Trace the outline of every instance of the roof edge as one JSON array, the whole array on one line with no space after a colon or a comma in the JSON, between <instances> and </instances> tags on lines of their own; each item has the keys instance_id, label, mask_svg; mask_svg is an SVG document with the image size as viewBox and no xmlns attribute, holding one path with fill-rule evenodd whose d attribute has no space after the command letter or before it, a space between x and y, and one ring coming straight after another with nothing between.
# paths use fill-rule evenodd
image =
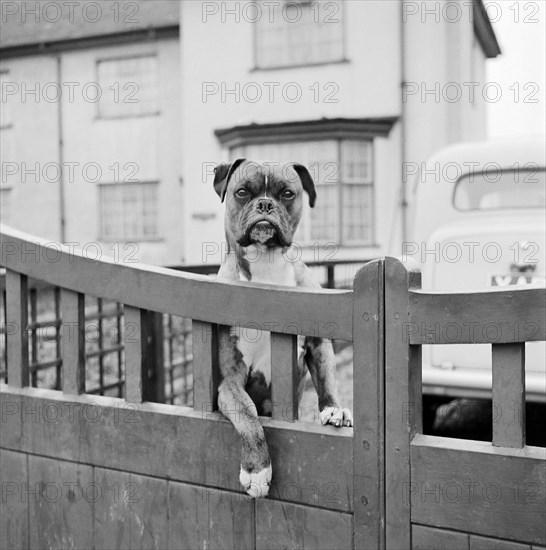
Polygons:
<instances>
[{"instance_id":1,"label":"roof edge","mask_svg":"<svg viewBox=\"0 0 546 550\"><path fill-rule=\"evenodd\" d=\"M311 120L260 124L256 123L215 130L215 134L221 145L225 147L233 147L250 143L269 143L283 141L308 141L326 139L359 138L387 137L399 117L360 118L326 118Z\"/></svg>"},{"instance_id":2,"label":"roof edge","mask_svg":"<svg viewBox=\"0 0 546 550\"><path fill-rule=\"evenodd\" d=\"M0 60L17 57L47 54L70 50L88 49L93 47L125 44L134 42L151 41L162 39L179 37L180 28L177 24L158 27L152 27L144 29L132 30L125 32L107 35L102 34L76 38L65 39L49 42L41 42L4 47L0 47Z\"/></svg>"}]
</instances>

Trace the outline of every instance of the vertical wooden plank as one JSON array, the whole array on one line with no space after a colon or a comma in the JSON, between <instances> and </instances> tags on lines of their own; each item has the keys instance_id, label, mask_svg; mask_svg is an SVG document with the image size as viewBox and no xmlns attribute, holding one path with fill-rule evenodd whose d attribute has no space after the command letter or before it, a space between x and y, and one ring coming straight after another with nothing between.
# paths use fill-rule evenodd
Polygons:
<instances>
[{"instance_id":1,"label":"vertical wooden plank","mask_svg":"<svg viewBox=\"0 0 546 550\"><path fill-rule=\"evenodd\" d=\"M38 348L37 341L38 329L36 326L37 320L37 292L36 288L31 288L29 291L30 315L29 333L30 341L30 350L29 371L30 385L33 387L37 387L37 370L36 366L38 362Z\"/></svg>"},{"instance_id":2,"label":"vertical wooden plank","mask_svg":"<svg viewBox=\"0 0 546 550\"><path fill-rule=\"evenodd\" d=\"M168 383L169 389L167 399L168 404L174 404L174 387L173 364L173 337L172 339L173 330L172 315L168 314L168 334L167 338L168 358ZM184 375L184 388L186 388L186 381ZM185 369L184 374L185 376Z\"/></svg>"},{"instance_id":3,"label":"vertical wooden plank","mask_svg":"<svg viewBox=\"0 0 546 550\"><path fill-rule=\"evenodd\" d=\"M169 503L168 548L172 550L193 550L197 548L220 549L254 550L255 546L254 525L254 501L245 494L204 486L195 486L177 482L169 481Z\"/></svg>"},{"instance_id":4,"label":"vertical wooden plank","mask_svg":"<svg viewBox=\"0 0 546 550\"><path fill-rule=\"evenodd\" d=\"M27 459L26 454L0 449L0 483L2 495L0 499L0 547L4 550L28 549L29 545L28 535L29 531L28 518L28 498L25 493L28 486Z\"/></svg>"},{"instance_id":5,"label":"vertical wooden plank","mask_svg":"<svg viewBox=\"0 0 546 550\"><path fill-rule=\"evenodd\" d=\"M407 493L410 486L410 443L415 433L422 432L421 346L410 346L408 336L410 319L409 296L409 288L420 288L420 272L408 270L405 265L395 258L385 258L385 438L385 451L386 483L385 488L386 548L411 548L410 500Z\"/></svg>"},{"instance_id":6,"label":"vertical wooden plank","mask_svg":"<svg viewBox=\"0 0 546 550\"><path fill-rule=\"evenodd\" d=\"M121 471L99 468L94 468L94 483L100 497L95 500L95 513L93 518L95 537L94 547L98 550L125 549L166 549L168 542L168 480L149 477Z\"/></svg>"},{"instance_id":7,"label":"vertical wooden plank","mask_svg":"<svg viewBox=\"0 0 546 550\"><path fill-rule=\"evenodd\" d=\"M353 328L354 351L353 368L353 413L354 417L353 440L354 526L354 548L359 549L385 548L384 515L384 311L384 260L369 262L356 274L353 287L354 297Z\"/></svg>"},{"instance_id":8,"label":"vertical wooden plank","mask_svg":"<svg viewBox=\"0 0 546 550\"><path fill-rule=\"evenodd\" d=\"M99 353L98 357L99 369L99 381L100 395L104 395L104 356L102 352L104 348L103 327L103 320L102 316L103 310L103 298L97 298L98 328L98 347Z\"/></svg>"},{"instance_id":9,"label":"vertical wooden plank","mask_svg":"<svg viewBox=\"0 0 546 550\"><path fill-rule=\"evenodd\" d=\"M94 548L93 527L94 506L96 502L101 500L110 488L93 486L93 468L88 465L29 455L28 470L28 492L26 496L30 510L30 549L41 550L45 548ZM97 495L102 496L97 500Z\"/></svg>"},{"instance_id":10,"label":"vertical wooden plank","mask_svg":"<svg viewBox=\"0 0 546 550\"><path fill-rule=\"evenodd\" d=\"M1 295L0 300L1 298L0 311L1 311L0 322L3 323L3 327L0 328L0 334L6 334L7 322L6 311L7 299L5 287L5 279L4 282L4 288L2 288ZM6 384L7 370L7 351L5 343L1 352L0 361L0 379Z\"/></svg>"},{"instance_id":11,"label":"vertical wooden plank","mask_svg":"<svg viewBox=\"0 0 546 550\"><path fill-rule=\"evenodd\" d=\"M492 371L493 437L493 445L517 448L522 448L525 444L525 343L516 343L514 344L492 344Z\"/></svg>"},{"instance_id":12,"label":"vertical wooden plank","mask_svg":"<svg viewBox=\"0 0 546 550\"><path fill-rule=\"evenodd\" d=\"M267 498L256 500L256 550L288 549L295 550L311 549L316 550L348 549L352 548L352 518L351 514L290 503Z\"/></svg>"},{"instance_id":13,"label":"vertical wooden plank","mask_svg":"<svg viewBox=\"0 0 546 550\"><path fill-rule=\"evenodd\" d=\"M62 328L61 317L61 299L60 297L61 291L60 287L54 287L53 294L54 292L54 297L55 319L57 323L55 330L55 342L56 358L58 359L62 358L61 337ZM55 389L60 390L62 382L62 361L59 361L56 367L56 372ZM85 328L84 333L85 335Z\"/></svg>"},{"instance_id":14,"label":"vertical wooden plank","mask_svg":"<svg viewBox=\"0 0 546 550\"><path fill-rule=\"evenodd\" d=\"M130 402L137 403L142 403L146 398L147 350L148 346L147 337L147 327L146 310L141 309L126 305L124 311L124 337L125 359L125 399Z\"/></svg>"},{"instance_id":15,"label":"vertical wooden plank","mask_svg":"<svg viewBox=\"0 0 546 550\"><path fill-rule=\"evenodd\" d=\"M61 340L62 354L63 378L63 392L69 394L80 394L85 392L85 298L83 294L62 288L61 293L61 316L62 336Z\"/></svg>"},{"instance_id":16,"label":"vertical wooden plank","mask_svg":"<svg viewBox=\"0 0 546 550\"><path fill-rule=\"evenodd\" d=\"M217 334L218 330L216 326L211 324L198 321L192 321L192 341L193 371L193 406L194 410L199 411L205 414L217 409L217 398L219 378L219 371L217 353Z\"/></svg>"},{"instance_id":17,"label":"vertical wooden plank","mask_svg":"<svg viewBox=\"0 0 546 550\"><path fill-rule=\"evenodd\" d=\"M164 354L163 314L156 312L150 312L149 316L150 330L149 368L148 377L149 386L148 391L148 400L160 403L165 403L165 377Z\"/></svg>"},{"instance_id":18,"label":"vertical wooden plank","mask_svg":"<svg viewBox=\"0 0 546 550\"><path fill-rule=\"evenodd\" d=\"M29 360L28 337L28 277L19 273L6 269L6 309L7 331L6 335L7 351L7 378L10 385L21 388L29 385Z\"/></svg>"},{"instance_id":19,"label":"vertical wooden plank","mask_svg":"<svg viewBox=\"0 0 546 550\"><path fill-rule=\"evenodd\" d=\"M117 353L117 363L118 371L117 373L118 381L122 382L121 381L123 377L123 351L121 348ZM122 344L122 315L118 312L116 316L116 324L117 340L116 344ZM119 383L118 388L118 397L122 397L123 393L123 384ZM118 309L122 307L121 303L117 302L116 306Z\"/></svg>"},{"instance_id":20,"label":"vertical wooden plank","mask_svg":"<svg viewBox=\"0 0 546 550\"><path fill-rule=\"evenodd\" d=\"M469 550L469 534L418 525L413 525L412 532L412 550Z\"/></svg>"},{"instance_id":21,"label":"vertical wooden plank","mask_svg":"<svg viewBox=\"0 0 546 550\"><path fill-rule=\"evenodd\" d=\"M292 422L298 419L298 391L297 336L272 332L270 341L271 355L272 420L281 420Z\"/></svg>"}]
</instances>

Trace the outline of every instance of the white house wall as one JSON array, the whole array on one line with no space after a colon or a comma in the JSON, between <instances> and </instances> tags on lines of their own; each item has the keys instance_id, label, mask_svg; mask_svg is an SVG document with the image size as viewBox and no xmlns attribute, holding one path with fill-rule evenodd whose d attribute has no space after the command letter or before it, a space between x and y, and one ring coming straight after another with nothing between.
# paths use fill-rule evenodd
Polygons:
<instances>
[{"instance_id":1,"label":"white house wall","mask_svg":"<svg viewBox=\"0 0 546 550\"><path fill-rule=\"evenodd\" d=\"M9 127L0 130L0 156L2 164L2 188L9 190L7 218L3 222L48 239L56 240L60 239L59 206L59 187L56 177L59 155L59 134L57 125L58 103L41 100L41 84L56 81L57 63L55 57L43 56L24 59L15 59L0 64L0 70L7 72L4 80L17 83L17 89L9 97ZM37 96L29 92L37 89ZM46 177L41 177L44 170Z\"/></svg>"},{"instance_id":2,"label":"white house wall","mask_svg":"<svg viewBox=\"0 0 546 550\"><path fill-rule=\"evenodd\" d=\"M84 101L63 104L64 131L66 140L65 157L83 165L94 162L100 165L102 173L100 183L112 183L116 178L121 184L132 176L142 182L159 181L159 237L157 241L139 242L136 257L144 262L164 264L181 262L182 253L180 235L182 231L181 223L182 195L179 178L180 172L178 155L179 109L179 88L177 79L178 63L178 40L163 40L158 42L135 44L120 47L70 52L63 55L63 72L65 79L72 78L81 82L96 81L96 60L154 53L158 56L159 76L159 115L115 119L96 119L96 104ZM68 208L67 215L67 240L98 241L99 233L99 198L98 185L87 181L65 183ZM100 243L106 251L114 252L115 243ZM116 161L120 165L119 176L110 168Z\"/></svg>"},{"instance_id":3,"label":"white house wall","mask_svg":"<svg viewBox=\"0 0 546 550\"><path fill-rule=\"evenodd\" d=\"M159 264L179 264L183 261L182 192L180 181L180 115L179 42L176 38L157 41L60 52L62 88L63 165L74 168L64 170L65 210L66 215L65 240L83 247L91 243L94 247L89 253L93 258L98 245L101 254ZM2 129L2 162L15 162L19 168L39 164L40 169L39 184L31 174L24 184L16 174L3 187L13 181L7 222L20 229L46 238L61 240L60 221L59 182L43 169L48 163L57 165L61 162L58 130L60 101L48 102L41 96L37 103L27 94L25 103L19 94L9 98L12 128ZM157 53L159 72L159 115L114 119L97 118L97 103L90 100L94 93L91 86L86 94L81 93L84 87L97 82L96 60L146 54ZM126 181L131 175L140 181L158 181L159 234L157 241L143 242L124 249L124 243L100 242L98 184ZM43 91L47 84L57 82L57 55L8 59L2 65L2 70L9 71L6 78L28 88L36 85ZM120 169L117 173L110 167L119 162ZM67 93L70 85L74 86L73 98Z\"/></svg>"}]
</instances>

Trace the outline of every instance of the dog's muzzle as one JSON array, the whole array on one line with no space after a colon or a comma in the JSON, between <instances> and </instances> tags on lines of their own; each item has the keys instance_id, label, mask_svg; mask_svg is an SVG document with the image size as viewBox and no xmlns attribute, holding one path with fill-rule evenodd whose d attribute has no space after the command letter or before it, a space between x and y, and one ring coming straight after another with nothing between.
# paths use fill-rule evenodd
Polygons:
<instances>
[{"instance_id":1,"label":"dog's muzzle","mask_svg":"<svg viewBox=\"0 0 546 550\"><path fill-rule=\"evenodd\" d=\"M258 243L270 246L289 246L291 244L285 235L285 231L279 218L278 208L273 200L266 198L260 198L243 221L241 235L237 240L240 245L244 247Z\"/></svg>"}]
</instances>

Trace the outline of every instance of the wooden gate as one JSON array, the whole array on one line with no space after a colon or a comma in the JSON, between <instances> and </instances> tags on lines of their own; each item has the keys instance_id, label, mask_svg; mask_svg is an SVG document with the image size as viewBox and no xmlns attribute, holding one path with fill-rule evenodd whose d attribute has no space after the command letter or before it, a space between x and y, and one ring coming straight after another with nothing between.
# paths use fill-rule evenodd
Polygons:
<instances>
[{"instance_id":1,"label":"wooden gate","mask_svg":"<svg viewBox=\"0 0 546 550\"><path fill-rule=\"evenodd\" d=\"M514 443L524 444L517 427L503 423L493 445L420 436L420 345L426 341L413 328L427 322L452 322L450 315L463 315L476 296L456 299L410 289L419 278L394 259L371 261L356 276L353 291L311 290L222 282L206 277L146 266L88 259L74 251L3 227L1 231L1 264L6 267L7 305L6 310L7 384L0 386L2 483L0 545L4 548L366 548L438 547L436 537L475 548L475 534L545 545L546 541L540 522L544 501L544 449L514 448ZM273 463L274 476L269 498L255 501L243 494L238 483L240 446L233 427L217 410L217 343L229 324L272 331L273 383L273 417L262 419ZM354 341L354 431L296 421L294 359L298 334ZM194 408L146 402L148 371L154 367L149 351L149 333L154 311L193 318ZM124 399L85 394L84 298L86 294L124 303L123 330L125 380ZM28 368L28 288L35 279L60 287L62 324L62 391L29 388ZM452 508L449 496L437 503L419 500L430 482L440 484L441 498L448 483L473 482L482 475L481 483L532 483L540 502L510 501L510 515L518 520L513 529L495 522L506 519L506 499L493 503L482 500ZM517 290L482 294L485 307L467 310L500 325L512 319L537 324L537 332L523 340L544 338L545 327L535 304L544 303L544 290ZM521 357L521 345L505 339L494 347L497 387L506 391L506 377L515 371L522 378L521 360L514 371L502 357ZM503 405L515 398L513 384L509 393L494 393L494 401Z\"/></svg>"},{"instance_id":2,"label":"wooden gate","mask_svg":"<svg viewBox=\"0 0 546 550\"><path fill-rule=\"evenodd\" d=\"M525 446L525 342L546 340L546 290L537 286L473 292L426 292L420 290L420 273L407 270L398 260L387 258L385 264L385 397L387 408L385 431L386 491L386 548L500 550L531 550L546 545L546 448ZM426 436L422 434L421 391L421 346L425 344L484 344L492 344L492 372L493 442L488 442Z\"/></svg>"}]
</instances>

